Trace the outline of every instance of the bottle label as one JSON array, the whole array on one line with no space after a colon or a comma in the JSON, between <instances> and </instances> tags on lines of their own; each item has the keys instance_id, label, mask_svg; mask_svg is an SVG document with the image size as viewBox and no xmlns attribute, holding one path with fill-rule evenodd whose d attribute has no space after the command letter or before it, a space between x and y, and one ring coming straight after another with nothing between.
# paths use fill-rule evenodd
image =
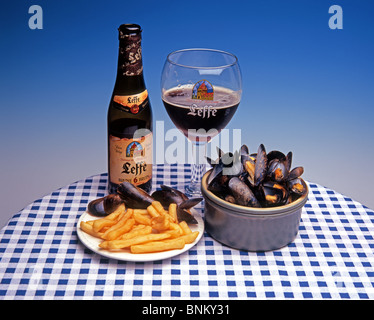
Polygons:
<instances>
[{"instance_id":1,"label":"bottle label","mask_svg":"<svg viewBox=\"0 0 374 320\"><path fill-rule=\"evenodd\" d=\"M141 35L140 34L136 35L130 35L122 37L122 41L120 43L120 55L124 62L120 66L122 70L122 74L125 76L136 76L142 74L143 71L142 58Z\"/></svg>"},{"instance_id":2,"label":"bottle label","mask_svg":"<svg viewBox=\"0 0 374 320\"><path fill-rule=\"evenodd\" d=\"M113 97L113 101L120 105L119 108L124 111L128 112L132 114L137 114L141 112L148 104L148 94L147 90L144 90L144 91L138 94L125 96L116 95Z\"/></svg>"},{"instance_id":3,"label":"bottle label","mask_svg":"<svg viewBox=\"0 0 374 320\"><path fill-rule=\"evenodd\" d=\"M109 156L110 180L112 183L119 184L125 181L127 181L135 185L140 185L149 181L152 177L152 147L153 137L152 133L148 133L148 134L140 138L133 139L119 138L109 134Z\"/></svg>"}]
</instances>

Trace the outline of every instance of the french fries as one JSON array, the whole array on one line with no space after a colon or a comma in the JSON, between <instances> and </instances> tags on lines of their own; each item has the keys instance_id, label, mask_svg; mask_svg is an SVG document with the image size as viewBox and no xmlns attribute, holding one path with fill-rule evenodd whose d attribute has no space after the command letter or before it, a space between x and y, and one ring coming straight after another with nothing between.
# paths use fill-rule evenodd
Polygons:
<instances>
[{"instance_id":1,"label":"french fries","mask_svg":"<svg viewBox=\"0 0 374 320\"><path fill-rule=\"evenodd\" d=\"M178 223L177 212L177 204L175 203L171 203L169 206L169 214L172 219L173 222Z\"/></svg>"},{"instance_id":2,"label":"french fries","mask_svg":"<svg viewBox=\"0 0 374 320\"><path fill-rule=\"evenodd\" d=\"M152 228L160 232L168 230L170 226L170 219L165 215L155 217L151 219L151 224Z\"/></svg>"},{"instance_id":3,"label":"french fries","mask_svg":"<svg viewBox=\"0 0 374 320\"><path fill-rule=\"evenodd\" d=\"M139 236L126 240L118 240L106 241L102 242L99 246L103 248L116 249L121 249L130 247L133 245L154 241L162 240L170 237L170 235L164 233L161 233L157 234L151 234Z\"/></svg>"},{"instance_id":4,"label":"french fries","mask_svg":"<svg viewBox=\"0 0 374 320\"><path fill-rule=\"evenodd\" d=\"M187 244L193 243L199 235L198 231L193 232L185 221L178 223L177 214L177 205L173 202L168 209L164 209L160 202L155 201L145 209L138 209L126 208L122 205L112 213L105 217L96 220L86 221L81 221L80 226L81 230L92 236L103 240L99 245L100 249L113 251L124 250L134 254L159 252L177 249L182 249Z\"/></svg>"},{"instance_id":5,"label":"french fries","mask_svg":"<svg viewBox=\"0 0 374 320\"><path fill-rule=\"evenodd\" d=\"M165 251L175 249L182 249L185 245L185 243L183 239L172 239L174 240L149 242L145 244L135 245L131 246L131 253L147 253Z\"/></svg>"}]
</instances>

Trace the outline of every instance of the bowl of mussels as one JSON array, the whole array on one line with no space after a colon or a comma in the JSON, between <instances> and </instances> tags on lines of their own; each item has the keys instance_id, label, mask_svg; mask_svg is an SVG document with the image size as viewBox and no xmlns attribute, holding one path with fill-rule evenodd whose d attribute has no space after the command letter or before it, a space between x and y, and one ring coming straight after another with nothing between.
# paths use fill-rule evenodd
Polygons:
<instances>
[{"instance_id":1,"label":"bowl of mussels","mask_svg":"<svg viewBox=\"0 0 374 320\"><path fill-rule=\"evenodd\" d=\"M308 186L301 177L304 171L303 167L299 166L292 169L292 152L286 154L275 150L267 153L263 144L258 147L257 153L250 154L247 146L243 145L240 150L234 153L224 152L218 148L218 160L213 160L207 157L207 161L213 167L202 177L201 190L204 198L206 231L216 240L233 248L249 251L266 251L278 249L287 245L294 240L298 232L302 209L308 198Z\"/></svg>"}]
</instances>

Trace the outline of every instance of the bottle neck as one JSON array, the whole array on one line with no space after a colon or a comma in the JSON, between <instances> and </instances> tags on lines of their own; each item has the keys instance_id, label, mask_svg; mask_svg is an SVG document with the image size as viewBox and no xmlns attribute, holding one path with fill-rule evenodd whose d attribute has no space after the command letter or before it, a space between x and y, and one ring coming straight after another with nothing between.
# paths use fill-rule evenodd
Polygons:
<instances>
[{"instance_id":1,"label":"bottle neck","mask_svg":"<svg viewBox=\"0 0 374 320\"><path fill-rule=\"evenodd\" d=\"M146 89L143 74L142 52L141 43L141 38L140 34L138 35L128 36L123 39L120 39L118 58L117 77L115 87L116 94L126 94L126 95L139 93Z\"/></svg>"}]
</instances>

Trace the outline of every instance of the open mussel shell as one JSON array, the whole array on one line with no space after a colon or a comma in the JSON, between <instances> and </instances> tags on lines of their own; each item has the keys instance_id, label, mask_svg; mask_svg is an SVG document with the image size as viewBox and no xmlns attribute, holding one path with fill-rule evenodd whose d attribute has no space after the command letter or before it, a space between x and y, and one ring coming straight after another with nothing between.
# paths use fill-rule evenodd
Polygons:
<instances>
[{"instance_id":1,"label":"open mussel shell","mask_svg":"<svg viewBox=\"0 0 374 320\"><path fill-rule=\"evenodd\" d=\"M282 182L287 180L289 175L292 161L292 152L289 152L286 157L282 152L276 151L271 151L268 155L269 164L268 165L268 176L270 180L278 182ZM269 154L270 155L270 159L272 160L269 160Z\"/></svg>"},{"instance_id":2,"label":"open mussel shell","mask_svg":"<svg viewBox=\"0 0 374 320\"><path fill-rule=\"evenodd\" d=\"M252 159L254 162L256 158L256 155L250 155L249 153L249 149L244 143L240 149L240 155L242 163L244 164L244 160L245 161L249 159Z\"/></svg>"},{"instance_id":3,"label":"open mussel shell","mask_svg":"<svg viewBox=\"0 0 374 320\"><path fill-rule=\"evenodd\" d=\"M177 189L173 188L169 186L163 185L161 185L161 189L165 191L167 191L171 193L175 193L179 198L183 200L183 201L188 199L188 196L182 192Z\"/></svg>"},{"instance_id":4,"label":"open mussel shell","mask_svg":"<svg viewBox=\"0 0 374 320\"><path fill-rule=\"evenodd\" d=\"M104 197L99 198L92 201L88 204L87 211L91 214L95 216L99 216L100 217L105 216L113 212L124 202L120 197L118 194L111 194Z\"/></svg>"},{"instance_id":5,"label":"open mussel shell","mask_svg":"<svg viewBox=\"0 0 374 320\"><path fill-rule=\"evenodd\" d=\"M255 166L256 166L255 162L252 158L248 158L248 159L243 161L243 168L245 172L245 173L241 175L242 178L247 180L251 186L254 186L255 184Z\"/></svg>"},{"instance_id":6,"label":"open mussel shell","mask_svg":"<svg viewBox=\"0 0 374 320\"><path fill-rule=\"evenodd\" d=\"M171 203L176 203L179 208L183 209L189 209L196 205L204 199L202 198L190 198L186 195L180 191L174 188L163 185L161 185L161 190L157 190L153 192L151 196L162 204L164 208L168 208Z\"/></svg>"},{"instance_id":7,"label":"open mussel shell","mask_svg":"<svg viewBox=\"0 0 374 320\"><path fill-rule=\"evenodd\" d=\"M290 191L298 195L304 195L307 191L307 187L305 181L301 178L297 178L288 181L287 184Z\"/></svg>"},{"instance_id":8,"label":"open mussel shell","mask_svg":"<svg viewBox=\"0 0 374 320\"><path fill-rule=\"evenodd\" d=\"M277 150L274 150L270 151L267 155L267 156L269 163L273 160L275 159L282 160L286 158L286 155L282 152Z\"/></svg>"},{"instance_id":9,"label":"open mussel shell","mask_svg":"<svg viewBox=\"0 0 374 320\"><path fill-rule=\"evenodd\" d=\"M151 196L145 191L129 182L125 181L126 182L121 183L117 189L117 192L121 198L125 203L128 207L136 209L145 209L150 205L151 205L154 200L155 199Z\"/></svg>"},{"instance_id":10,"label":"open mussel shell","mask_svg":"<svg viewBox=\"0 0 374 320\"><path fill-rule=\"evenodd\" d=\"M275 206L282 205L287 203L289 199L289 193L287 187L283 185L276 182L270 181L266 181L260 187L261 197L260 197L262 202L263 201L265 206Z\"/></svg>"},{"instance_id":11,"label":"open mussel shell","mask_svg":"<svg viewBox=\"0 0 374 320\"><path fill-rule=\"evenodd\" d=\"M161 190L157 190L153 192L151 196L157 201L159 201L166 210L172 202L177 204L177 216L179 221L185 221L189 224L197 224L197 221L189 211L189 209L201 202L204 198L189 198L182 192L174 188L165 185L161 185Z\"/></svg>"},{"instance_id":12,"label":"open mussel shell","mask_svg":"<svg viewBox=\"0 0 374 320\"><path fill-rule=\"evenodd\" d=\"M278 159L274 159L269 163L268 174L269 178L274 181L279 182L286 180L288 173L287 168L285 162Z\"/></svg>"},{"instance_id":13,"label":"open mussel shell","mask_svg":"<svg viewBox=\"0 0 374 320\"><path fill-rule=\"evenodd\" d=\"M185 195L177 190L172 188L166 189L166 186L161 186L162 188L161 190L157 190L152 193L151 195L155 200L160 202L163 206L164 208L168 208L171 203L175 203L178 205L184 201L188 199Z\"/></svg>"},{"instance_id":14,"label":"open mussel shell","mask_svg":"<svg viewBox=\"0 0 374 320\"><path fill-rule=\"evenodd\" d=\"M183 202L187 200L188 200L188 196L182 192L174 188L165 185L161 185L161 192L158 194L158 191L155 191L152 195L153 197L157 196L160 198L157 200L159 201L163 204L164 202L167 207L170 203L175 203L178 205ZM162 196L163 197L160 197L158 196Z\"/></svg>"}]
</instances>

